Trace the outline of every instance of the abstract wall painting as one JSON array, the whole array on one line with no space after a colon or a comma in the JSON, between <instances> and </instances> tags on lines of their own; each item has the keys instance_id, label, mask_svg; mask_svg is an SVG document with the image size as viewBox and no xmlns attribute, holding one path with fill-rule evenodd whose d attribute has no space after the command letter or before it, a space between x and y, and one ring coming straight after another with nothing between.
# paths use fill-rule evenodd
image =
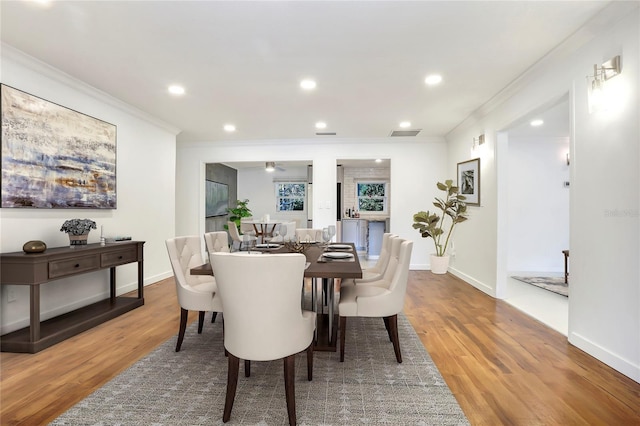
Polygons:
<instances>
[{"instance_id":1,"label":"abstract wall painting","mask_svg":"<svg viewBox=\"0 0 640 426\"><path fill-rule=\"evenodd\" d=\"M1 85L2 159L1 199L3 208L79 208L112 209L117 208L116 191L116 152L117 130L115 125L106 122L34 96L6 85Z\"/></svg>"},{"instance_id":2,"label":"abstract wall painting","mask_svg":"<svg viewBox=\"0 0 640 426\"><path fill-rule=\"evenodd\" d=\"M466 197L465 202L467 205L476 206L480 206L480 158L473 159L463 162L457 164L457 185L459 189L459 194Z\"/></svg>"}]
</instances>

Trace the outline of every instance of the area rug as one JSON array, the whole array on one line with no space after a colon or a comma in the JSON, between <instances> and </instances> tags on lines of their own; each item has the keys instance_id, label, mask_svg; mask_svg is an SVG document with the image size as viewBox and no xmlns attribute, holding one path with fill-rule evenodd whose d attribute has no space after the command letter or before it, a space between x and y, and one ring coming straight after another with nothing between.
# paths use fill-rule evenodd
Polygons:
<instances>
[{"instance_id":1,"label":"area rug","mask_svg":"<svg viewBox=\"0 0 640 426\"><path fill-rule=\"evenodd\" d=\"M296 375L295 390L298 425L469 425L468 421L404 314L399 316L398 321L403 363L396 362L392 346L381 319L359 318L349 319L347 328L345 362L339 363L339 352L314 352L313 382L306 381L306 356L300 353L296 358ZM51 425L144 425L165 426L186 425L221 425L226 389L227 361L223 351L222 328L219 320L212 324L205 321L204 333L197 335L195 323L188 327L181 351L175 352L175 337L169 340L52 422ZM251 363L251 377L245 378L241 368L236 397L229 425L288 425L284 388L282 361Z\"/></svg>"},{"instance_id":2,"label":"area rug","mask_svg":"<svg viewBox=\"0 0 640 426\"><path fill-rule=\"evenodd\" d=\"M564 296L568 296L568 284L565 283L563 277L533 277L513 276L511 277L515 279L544 289Z\"/></svg>"}]
</instances>

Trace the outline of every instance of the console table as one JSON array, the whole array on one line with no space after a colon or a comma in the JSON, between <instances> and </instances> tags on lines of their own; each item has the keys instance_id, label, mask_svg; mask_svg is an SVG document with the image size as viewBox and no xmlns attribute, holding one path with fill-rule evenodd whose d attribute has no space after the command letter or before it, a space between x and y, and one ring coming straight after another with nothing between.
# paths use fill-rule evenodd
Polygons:
<instances>
[{"instance_id":1,"label":"console table","mask_svg":"<svg viewBox=\"0 0 640 426\"><path fill-rule=\"evenodd\" d=\"M36 353L48 347L143 305L143 241L126 241L102 245L98 243L69 247L48 248L45 252L28 254L23 252L5 253L0 254L0 285L30 285L30 326L0 337L0 351L7 352ZM40 320L40 285L59 279L91 272L110 268L110 297L106 299L42 322ZM116 296L116 266L138 262L138 291L137 297Z\"/></svg>"}]
</instances>

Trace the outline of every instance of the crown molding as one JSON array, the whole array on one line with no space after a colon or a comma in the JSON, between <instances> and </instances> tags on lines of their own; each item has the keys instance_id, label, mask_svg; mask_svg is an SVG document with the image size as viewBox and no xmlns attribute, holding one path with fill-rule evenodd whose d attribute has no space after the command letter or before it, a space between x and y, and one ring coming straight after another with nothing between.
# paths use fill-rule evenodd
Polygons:
<instances>
[{"instance_id":1,"label":"crown molding","mask_svg":"<svg viewBox=\"0 0 640 426\"><path fill-rule=\"evenodd\" d=\"M455 132L472 126L507 101L533 81L539 78L547 71L549 66L560 61L612 26L616 22L628 16L640 7L638 2L612 1L576 31L542 57L516 78L452 129L444 137L448 137Z\"/></svg>"},{"instance_id":2,"label":"crown molding","mask_svg":"<svg viewBox=\"0 0 640 426\"><path fill-rule=\"evenodd\" d=\"M12 46L2 42L0 46L1 57L8 59L35 72L102 102L150 123L167 131L175 135L179 134L182 130L174 126L124 102L60 70L21 51Z\"/></svg>"}]
</instances>

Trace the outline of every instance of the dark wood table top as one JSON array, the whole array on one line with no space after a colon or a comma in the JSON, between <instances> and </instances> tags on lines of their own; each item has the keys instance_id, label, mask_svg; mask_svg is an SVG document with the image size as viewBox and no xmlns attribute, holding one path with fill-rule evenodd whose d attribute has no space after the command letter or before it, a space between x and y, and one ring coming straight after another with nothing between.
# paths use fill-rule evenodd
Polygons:
<instances>
[{"instance_id":1,"label":"dark wood table top","mask_svg":"<svg viewBox=\"0 0 640 426\"><path fill-rule=\"evenodd\" d=\"M362 278L362 270L353 244L350 244L354 255L353 261L333 260L329 260L324 262L318 261L325 248L318 245L311 245L304 254L310 264L303 276L313 278ZM212 275L211 265L208 263L190 269L190 274L195 275ZM276 254L281 253L288 253L283 246L276 250L266 250L263 252Z\"/></svg>"}]
</instances>

